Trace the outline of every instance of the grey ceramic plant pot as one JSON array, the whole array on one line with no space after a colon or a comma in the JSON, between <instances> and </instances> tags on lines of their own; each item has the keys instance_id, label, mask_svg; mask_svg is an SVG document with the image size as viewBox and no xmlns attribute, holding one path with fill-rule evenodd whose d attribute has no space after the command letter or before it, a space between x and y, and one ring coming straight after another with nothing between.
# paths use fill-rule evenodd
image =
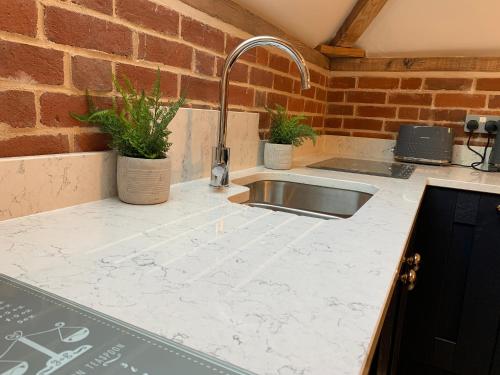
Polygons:
<instances>
[{"instance_id":1,"label":"grey ceramic plant pot","mask_svg":"<svg viewBox=\"0 0 500 375\"><path fill-rule=\"evenodd\" d=\"M273 169L282 170L291 169L292 165L293 147L292 145L278 144L270 143L266 143L264 151L264 164L266 168Z\"/></svg>"},{"instance_id":2,"label":"grey ceramic plant pot","mask_svg":"<svg viewBox=\"0 0 500 375\"><path fill-rule=\"evenodd\" d=\"M144 205L159 204L167 201L169 197L170 189L171 162L169 158L161 159L144 159L118 156L117 167L117 183L119 199L126 203Z\"/></svg>"}]
</instances>

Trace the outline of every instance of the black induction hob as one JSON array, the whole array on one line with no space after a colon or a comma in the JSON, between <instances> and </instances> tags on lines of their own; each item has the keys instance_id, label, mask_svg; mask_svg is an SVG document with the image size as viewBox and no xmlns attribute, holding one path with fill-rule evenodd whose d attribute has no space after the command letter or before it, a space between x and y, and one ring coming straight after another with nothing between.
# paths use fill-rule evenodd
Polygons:
<instances>
[{"instance_id":1,"label":"black induction hob","mask_svg":"<svg viewBox=\"0 0 500 375\"><path fill-rule=\"evenodd\" d=\"M151 333L145 331L8 277L0 273L0 375L98 375L102 374L125 375L250 375L253 374Z\"/></svg>"},{"instance_id":2,"label":"black induction hob","mask_svg":"<svg viewBox=\"0 0 500 375\"><path fill-rule=\"evenodd\" d=\"M309 165L307 167L312 168L329 170L363 174L394 178L403 179L407 179L411 176L415 169L414 165L392 162L375 161L367 160L343 158L333 158Z\"/></svg>"}]
</instances>

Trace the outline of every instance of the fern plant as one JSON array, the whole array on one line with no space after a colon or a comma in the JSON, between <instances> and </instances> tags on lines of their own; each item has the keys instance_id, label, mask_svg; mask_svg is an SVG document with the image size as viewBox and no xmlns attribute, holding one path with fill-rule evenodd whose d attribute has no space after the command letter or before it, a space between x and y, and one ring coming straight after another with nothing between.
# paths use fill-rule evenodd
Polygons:
<instances>
[{"instance_id":1,"label":"fern plant","mask_svg":"<svg viewBox=\"0 0 500 375\"><path fill-rule=\"evenodd\" d=\"M161 102L160 79L160 71L158 70L156 79L149 95L143 91L139 93L133 86L128 78L124 77L124 85L122 86L115 77L113 78L114 86L121 96L120 107L113 99L113 107L109 109L98 109L89 94L87 92L88 113L81 115L71 113L75 119L87 123L100 126L103 131L111 136L110 147L118 151L120 155L134 158L153 159L160 159L165 158L168 151L172 144L168 142L168 137L171 133L168 129L169 124L186 101L183 97L176 101L165 104Z\"/></svg>"},{"instance_id":2,"label":"fern plant","mask_svg":"<svg viewBox=\"0 0 500 375\"><path fill-rule=\"evenodd\" d=\"M268 108L265 109L270 113L271 119L270 135L269 142L277 144L290 144L294 146L299 146L303 144L306 139L311 139L315 145L317 134L312 127L302 123L306 118L304 115L290 116L287 112L285 108L277 104L275 110Z\"/></svg>"}]
</instances>

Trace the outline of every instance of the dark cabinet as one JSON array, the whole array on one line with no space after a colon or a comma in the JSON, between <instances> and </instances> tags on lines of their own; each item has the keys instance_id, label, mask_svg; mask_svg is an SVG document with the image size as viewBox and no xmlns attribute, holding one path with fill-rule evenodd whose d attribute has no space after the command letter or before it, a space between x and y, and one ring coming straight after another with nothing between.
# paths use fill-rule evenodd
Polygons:
<instances>
[{"instance_id":1,"label":"dark cabinet","mask_svg":"<svg viewBox=\"0 0 500 375\"><path fill-rule=\"evenodd\" d=\"M407 252L412 253L416 251L421 254L422 263L418 271L416 287L410 292L402 285L398 285L394 293L381 334L371 373L379 375L391 374L408 375L500 375L500 196L489 194L432 187L428 189L424 197L411 242ZM391 337L391 344L387 345L387 337Z\"/></svg>"}]
</instances>

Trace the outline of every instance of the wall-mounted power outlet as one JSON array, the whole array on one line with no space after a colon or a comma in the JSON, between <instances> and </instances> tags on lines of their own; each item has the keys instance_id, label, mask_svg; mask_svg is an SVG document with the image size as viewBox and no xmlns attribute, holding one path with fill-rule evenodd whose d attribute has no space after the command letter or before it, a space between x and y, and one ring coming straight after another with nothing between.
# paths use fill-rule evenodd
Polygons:
<instances>
[{"instance_id":1,"label":"wall-mounted power outlet","mask_svg":"<svg viewBox=\"0 0 500 375\"><path fill-rule=\"evenodd\" d=\"M493 121L497 122L500 121L500 116L493 116L471 115L467 115L466 118L464 126L465 132L470 132L470 131L466 125L470 122L468 121L474 120L478 122L479 126L477 130L474 130L474 133L480 133L487 134L489 133L485 130L485 126L488 121ZM492 133L493 134L497 133L496 132L496 131Z\"/></svg>"}]
</instances>

